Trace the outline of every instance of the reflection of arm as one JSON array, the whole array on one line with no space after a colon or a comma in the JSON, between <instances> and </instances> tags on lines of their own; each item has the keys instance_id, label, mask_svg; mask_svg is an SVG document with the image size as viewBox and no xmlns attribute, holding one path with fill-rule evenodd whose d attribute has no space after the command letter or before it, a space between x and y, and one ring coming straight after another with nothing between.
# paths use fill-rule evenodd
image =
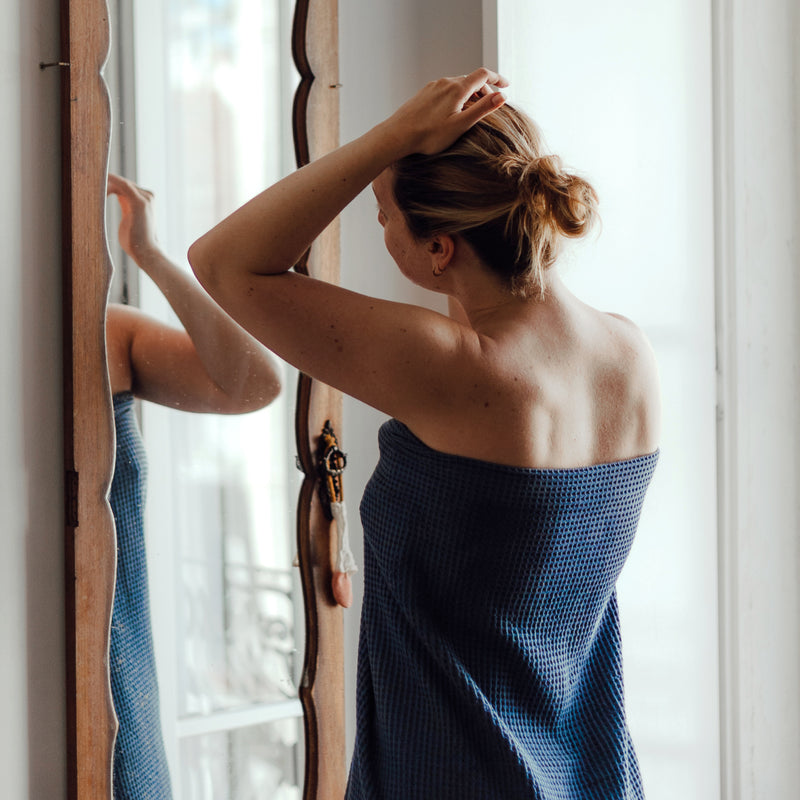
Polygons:
<instances>
[{"instance_id":1,"label":"reflection of arm","mask_svg":"<svg viewBox=\"0 0 800 800\"><path fill-rule=\"evenodd\" d=\"M212 379L194 343L186 331L169 326L133 307L120 305L109 305L107 319L107 339L112 391L131 390L136 396L167 406L193 412L242 413L263 407L276 397L280 390L279 367L271 354L259 345L257 354L246 354L243 349L231 354L231 361L241 365L248 380L227 389Z\"/></svg>"},{"instance_id":2,"label":"reflection of arm","mask_svg":"<svg viewBox=\"0 0 800 800\"><path fill-rule=\"evenodd\" d=\"M211 299L190 274L169 260L156 244L150 206L151 195L129 182L112 175L109 179L109 192L118 195L123 215L119 233L122 246L162 292L184 326L184 331L163 324L135 309L117 307L109 315L110 324L124 324L131 367L132 390L139 396L157 403L187 410L232 413L254 410L270 403L280 392L280 367L274 356L235 322Z\"/></svg>"}]
</instances>

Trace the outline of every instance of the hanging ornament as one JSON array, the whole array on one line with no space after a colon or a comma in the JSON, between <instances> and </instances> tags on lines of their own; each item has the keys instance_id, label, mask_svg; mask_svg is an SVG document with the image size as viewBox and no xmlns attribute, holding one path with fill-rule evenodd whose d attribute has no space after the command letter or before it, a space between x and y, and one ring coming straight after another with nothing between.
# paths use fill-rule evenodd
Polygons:
<instances>
[{"instance_id":1,"label":"hanging ornament","mask_svg":"<svg viewBox=\"0 0 800 800\"><path fill-rule=\"evenodd\" d=\"M336 546L336 557L332 575L332 591L335 601L344 608L350 607L353 597L351 575L357 568L349 544L346 508L343 496L342 474L346 466L346 454L341 451L330 421L326 420L319 440L318 451L318 466L320 474L320 496L327 518L334 521L337 539Z\"/></svg>"}]
</instances>

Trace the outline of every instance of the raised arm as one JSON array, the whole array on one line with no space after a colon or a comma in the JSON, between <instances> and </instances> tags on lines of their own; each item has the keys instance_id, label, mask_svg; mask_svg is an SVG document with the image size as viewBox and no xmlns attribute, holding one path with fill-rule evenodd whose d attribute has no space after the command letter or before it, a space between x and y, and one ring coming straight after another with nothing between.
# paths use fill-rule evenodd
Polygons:
<instances>
[{"instance_id":1,"label":"raised arm","mask_svg":"<svg viewBox=\"0 0 800 800\"><path fill-rule=\"evenodd\" d=\"M200 282L226 311L275 353L308 374L407 422L418 407L430 405L447 414L447 400L463 378L464 350L475 351L475 341L465 337L465 326L427 309L379 300L288 271L313 240L357 194L397 159L413 152L436 152L447 147L477 121L504 103L503 95L491 91L489 86L505 86L505 79L482 68L462 78L442 79L429 84L388 119L357 139L292 174L250 201L196 242L189 250L189 260Z\"/></svg>"},{"instance_id":2,"label":"raised arm","mask_svg":"<svg viewBox=\"0 0 800 800\"><path fill-rule=\"evenodd\" d=\"M119 234L121 246L160 289L184 326L183 331L164 324L136 309L112 307L109 313L110 334L124 344L116 350L127 354L130 364L130 387L136 395L154 402L188 411L226 413L240 413L262 408L278 396L281 386L281 365L272 353L250 335L212 300L190 273L168 259L157 243L152 215L152 194L124 178L111 174L108 179L108 193L117 196L122 212Z\"/></svg>"},{"instance_id":3,"label":"raised arm","mask_svg":"<svg viewBox=\"0 0 800 800\"><path fill-rule=\"evenodd\" d=\"M226 290L221 284L229 286L250 274L263 275L288 271L322 231L375 177L396 160L413 152L433 153L444 149L479 120L504 102L503 94L490 92L488 86L505 86L508 82L497 74L483 68L461 78L443 78L429 84L385 121L354 141L296 171L266 190L232 214L193 244L189 252L189 260L198 277L214 296ZM474 95L478 95L475 102L464 105Z\"/></svg>"}]
</instances>

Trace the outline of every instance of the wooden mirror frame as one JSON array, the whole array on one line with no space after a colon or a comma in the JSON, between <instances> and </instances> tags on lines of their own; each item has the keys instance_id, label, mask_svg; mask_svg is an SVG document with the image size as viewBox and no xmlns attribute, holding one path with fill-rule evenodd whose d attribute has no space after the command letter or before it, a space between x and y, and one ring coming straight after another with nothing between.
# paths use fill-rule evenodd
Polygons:
<instances>
[{"instance_id":1,"label":"wooden mirror frame","mask_svg":"<svg viewBox=\"0 0 800 800\"><path fill-rule=\"evenodd\" d=\"M104 324L112 270L105 230L105 205L111 119L109 94L102 72L109 54L110 36L107 0L62 0L62 184L64 327L65 521L68 797L92 800L112 797L112 762L117 723L112 703L108 666L109 633L116 568L115 523L107 500L114 466L114 427L106 357ZM305 742L304 798L342 798L345 787L343 645L343 617L331 594L333 536L317 492L316 442L326 420L341 428L341 394L301 374L298 385L295 426L298 460L304 473L297 509L297 541L305 606L306 650L299 692L304 712ZM297 163L301 165L338 145L338 0L296 0L291 47L300 78L292 113ZM339 278L339 228L334 222L295 268L333 282Z\"/></svg>"}]
</instances>

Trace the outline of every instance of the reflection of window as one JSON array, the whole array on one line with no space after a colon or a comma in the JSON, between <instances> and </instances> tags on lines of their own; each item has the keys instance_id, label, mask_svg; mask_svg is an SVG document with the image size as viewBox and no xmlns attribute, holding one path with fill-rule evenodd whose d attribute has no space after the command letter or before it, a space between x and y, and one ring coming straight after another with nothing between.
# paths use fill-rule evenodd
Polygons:
<instances>
[{"instance_id":1,"label":"reflection of window","mask_svg":"<svg viewBox=\"0 0 800 800\"><path fill-rule=\"evenodd\" d=\"M638 537L619 584L628 713L649 800L708 800L719 796L719 747L716 513L716 402L711 100L711 30L707 7L689 1L642 4L581 2L560 5L519 0L497 0L499 69L513 80L509 95L542 124L547 142L571 164L585 173L599 191L603 230L561 268L567 282L589 304L628 315L644 328L656 350L661 372L664 404L662 454L645 506Z\"/></svg>"},{"instance_id":2,"label":"reflection of window","mask_svg":"<svg viewBox=\"0 0 800 800\"><path fill-rule=\"evenodd\" d=\"M233 729L229 732L207 734L182 740L181 749L182 776L181 783L185 797L231 797L247 799L293 800L301 795L286 784L285 776L294 770L296 764L295 745L297 733L296 725L287 725L287 719L268 724ZM229 796L217 791L220 786L229 786Z\"/></svg>"},{"instance_id":3,"label":"reflection of window","mask_svg":"<svg viewBox=\"0 0 800 800\"><path fill-rule=\"evenodd\" d=\"M295 551L293 516L300 476L294 466L292 379L287 374L287 391L267 409L240 417L183 414L146 403L142 408L143 426L150 466L147 527L153 613L164 730L176 799L238 800L257 796L293 800L301 795L302 714L296 687L301 663L303 629L297 570L291 567ZM119 117L123 125L135 119L135 152L123 153L123 168L156 193L157 226L162 246L177 263L184 263L189 243L292 166L290 111L295 78L290 55L291 0L138 0L127 12L133 31L135 116L129 104ZM163 297L143 278L139 303L149 313L174 321Z\"/></svg>"}]
</instances>

